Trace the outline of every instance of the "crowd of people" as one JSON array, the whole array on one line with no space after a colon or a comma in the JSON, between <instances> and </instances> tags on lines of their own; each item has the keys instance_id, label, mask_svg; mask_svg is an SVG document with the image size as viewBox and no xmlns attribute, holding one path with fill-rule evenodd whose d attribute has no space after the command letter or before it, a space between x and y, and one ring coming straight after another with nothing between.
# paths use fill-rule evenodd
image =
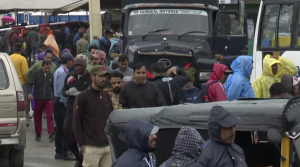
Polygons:
<instances>
[{"instance_id":1,"label":"crowd of people","mask_svg":"<svg viewBox=\"0 0 300 167\"><path fill-rule=\"evenodd\" d=\"M90 43L88 30L80 28L76 34L68 27L55 27L53 32L51 27L41 27L40 30L33 29L29 32L24 29L20 35L18 31L8 31L4 34L7 38L6 52L9 53L18 74L26 98L26 108L27 118L30 119L30 101L34 112L33 116L35 125L36 141L41 141L43 111L47 122L49 141L55 141L56 152L55 159L76 160L76 166L93 167L126 166L156 166L154 155L148 153L155 149L156 134L159 128L146 121L134 120L127 123L125 130L125 141L129 148L116 162L112 164L109 142L104 131L110 113L117 109L123 109L168 106L188 103L211 102L233 100L241 98L290 98L298 93L299 83L296 77L298 69L291 61L283 57L267 55L263 61L263 74L250 85L249 79L253 66L252 56L239 56L231 63L230 68L223 64L215 63L212 73L208 81L198 88L194 84L197 70L188 66L181 68L175 66L167 69L160 63L153 63L149 68L141 62L134 64L133 70L128 67L129 59L127 55L120 55L118 59L118 68L113 70L110 65L111 56L110 52L113 35L112 31L105 31L102 38L93 35L93 39ZM199 133L191 127L183 127L177 137L171 158L160 166L172 166L173 163L191 167L200 165L206 167L212 163L216 166L225 166L233 160L226 150L227 145L234 142L235 126L240 120L220 106L212 107L208 125L210 140L205 143ZM239 160L236 166L246 166L242 149L236 145L231 148ZM199 96L203 89L207 90L203 99L199 100ZM199 152L202 148L202 154L199 160ZM222 151L217 155L214 150Z\"/></svg>"}]
</instances>

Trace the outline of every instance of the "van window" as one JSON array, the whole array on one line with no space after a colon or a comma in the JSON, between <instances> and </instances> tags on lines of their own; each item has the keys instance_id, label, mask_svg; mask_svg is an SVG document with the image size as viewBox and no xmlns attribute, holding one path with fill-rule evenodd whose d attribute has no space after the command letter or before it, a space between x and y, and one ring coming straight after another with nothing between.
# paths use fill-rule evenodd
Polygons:
<instances>
[{"instance_id":1,"label":"van window","mask_svg":"<svg viewBox=\"0 0 300 167\"><path fill-rule=\"evenodd\" d=\"M290 47L291 45L291 33L293 17L293 5L281 5L280 10L279 24L278 31L278 47L281 48ZM275 40L272 39L272 45L275 46Z\"/></svg>"},{"instance_id":2,"label":"van window","mask_svg":"<svg viewBox=\"0 0 300 167\"><path fill-rule=\"evenodd\" d=\"M0 79L1 77L0 82L0 90L4 90L8 88L9 84L9 82L6 69L4 63L2 59L0 59Z\"/></svg>"}]
</instances>

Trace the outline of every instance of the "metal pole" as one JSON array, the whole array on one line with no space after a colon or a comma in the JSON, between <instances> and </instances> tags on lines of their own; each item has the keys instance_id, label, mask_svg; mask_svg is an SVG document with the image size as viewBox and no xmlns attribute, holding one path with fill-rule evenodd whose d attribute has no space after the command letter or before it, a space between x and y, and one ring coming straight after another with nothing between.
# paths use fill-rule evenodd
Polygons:
<instances>
[{"instance_id":1,"label":"metal pole","mask_svg":"<svg viewBox=\"0 0 300 167\"><path fill-rule=\"evenodd\" d=\"M15 10L15 16L16 24L18 27L18 13L16 8Z\"/></svg>"}]
</instances>

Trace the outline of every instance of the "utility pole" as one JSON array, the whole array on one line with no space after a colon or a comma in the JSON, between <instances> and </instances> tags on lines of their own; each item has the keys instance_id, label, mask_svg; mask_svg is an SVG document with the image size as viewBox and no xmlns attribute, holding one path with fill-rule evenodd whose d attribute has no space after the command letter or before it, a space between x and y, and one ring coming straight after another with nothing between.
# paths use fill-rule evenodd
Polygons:
<instances>
[{"instance_id":1,"label":"utility pole","mask_svg":"<svg viewBox=\"0 0 300 167\"><path fill-rule=\"evenodd\" d=\"M100 39L102 36L102 25L100 4L100 0L89 0L89 13L90 35L90 40L92 40L95 35L99 36Z\"/></svg>"}]
</instances>

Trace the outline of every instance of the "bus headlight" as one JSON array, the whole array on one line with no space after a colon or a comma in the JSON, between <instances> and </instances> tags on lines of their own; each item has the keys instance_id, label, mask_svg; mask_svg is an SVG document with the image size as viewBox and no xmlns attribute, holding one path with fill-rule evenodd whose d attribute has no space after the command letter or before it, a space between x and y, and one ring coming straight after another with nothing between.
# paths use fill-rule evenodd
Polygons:
<instances>
[{"instance_id":1,"label":"bus headlight","mask_svg":"<svg viewBox=\"0 0 300 167\"><path fill-rule=\"evenodd\" d=\"M209 76L213 73L211 72L200 72L199 75L199 80L202 81L206 81L211 77Z\"/></svg>"}]
</instances>

